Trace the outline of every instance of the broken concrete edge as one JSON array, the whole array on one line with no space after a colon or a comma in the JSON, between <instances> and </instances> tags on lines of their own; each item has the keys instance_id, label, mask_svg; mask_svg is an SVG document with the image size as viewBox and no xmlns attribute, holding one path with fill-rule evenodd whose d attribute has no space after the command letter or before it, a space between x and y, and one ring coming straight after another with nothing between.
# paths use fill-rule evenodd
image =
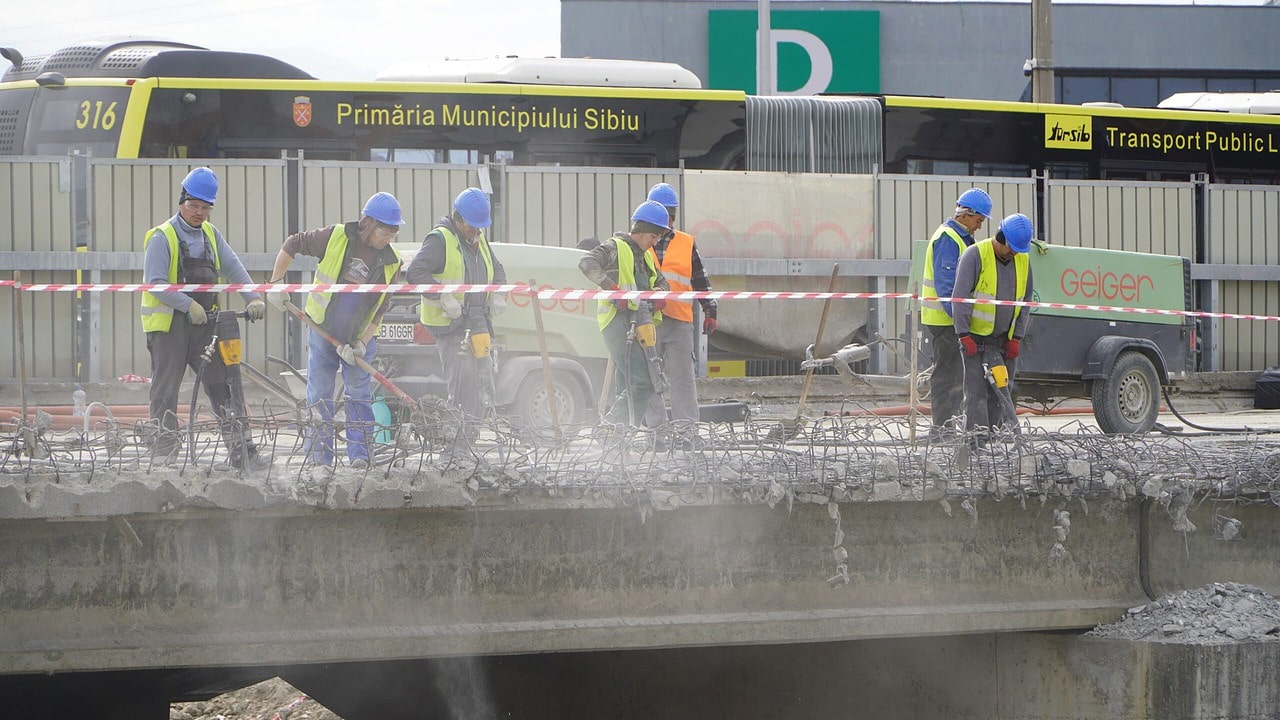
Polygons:
<instances>
[{"instance_id":1,"label":"broken concrete edge","mask_svg":"<svg viewBox=\"0 0 1280 720\"><path fill-rule=\"evenodd\" d=\"M268 477L244 477L237 473L164 469L151 472L37 473L0 479L0 520L67 520L206 510L237 512L311 510L352 511L419 508L482 510L604 509L633 508L642 513L721 505L766 505L787 510L803 504L882 503L939 503L949 516L953 499L968 513L965 502L979 498L1039 504L1114 499L1122 501L1146 498L1170 510L1187 507L1196 498L1268 497L1266 490L1246 483L1226 490L1213 480L1195 481L1180 477L1127 479L1108 473L1103 482L1037 479L999 474L988 479L957 478L931 473L925 478L870 477L861 481L762 481L681 483L655 480L624 485L588 485L533 481L477 472L475 468L451 467L430 474L321 468L283 473L276 467Z\"/></svg>"}]
</instances>

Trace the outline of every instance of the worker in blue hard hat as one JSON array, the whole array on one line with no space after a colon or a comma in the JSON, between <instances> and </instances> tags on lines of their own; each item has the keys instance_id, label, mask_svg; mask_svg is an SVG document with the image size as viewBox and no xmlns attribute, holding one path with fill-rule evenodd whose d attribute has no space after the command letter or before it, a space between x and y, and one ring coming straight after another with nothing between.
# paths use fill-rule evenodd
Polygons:
<instances>
[{"instance_id":1,"label":"worker in blue hard hat","mask_svg":"<svg viewBox=\"0 0 1280 720\"><path fill-rule=\"evenodd\" d=\"M693 302L669 299L662 310L663 320L657 331L657 352L661 356L668 383L669 418L675 431L674 441L678 445L690 446L696 442L696 424L700 416L694 369L694 347L696 335ZM656 183L650 190L646 199L660 203L667 210L671 231L662 237L653 249L660 273L666 278L672 291L708 291L712 289L693 236L675 228L680 202L676 189L668 183ZM708 336L717 328L717 302L713 299L698 299L703 315L700 329ZM654 395L646 415L646 424L652 427L662 426L668 419L668 412L661 395Z\"/></svg>"},{"instance_id":2,"label":"worker in blue hard hat","mask_svg":"<svg viewBox=\"0 0 1280 720\"><path fill-rule=\"evenodd\" d=\"M307 429L304 447L307 463L329 466L335 462L334 427L336 376L341 371L345 393L345 428L347 459L354 468L368 468L371 461L370 448L376 433L370 385L371 376L360 363L371 364L377 353L376 335L383 315L389 307L389 293L354 293L325 291L308 293L304 312L314 326L309 332L308 347L307 403L321 419L318 426ZM399 201L390 193L380 191L367 198L358 220L306 231L288 236L277 255L269 282L282 283L295 256L302 255L319 258L313 280L314 284L388 284L394 282L401 265L400 254L391 246L404 222ZM268 295L273 305L284 310L289 296L283 292L273 292ZM317 326L338 342L336 346L316 330Z\"/></svg>"},{"instance_id":3,"label":"worker in blue hard hat","mask_svg":"<svg viewBox=\"0 0 1280 720\"><path fill-rule=\"evenodd\" d=\"M150 416L157 432L151 448L153 457L163 462L174 458L181 444L176 414L180 386L188 366L197 372L217 417L248 417L243 406L228 414L232 396L226 382L226 368L217 352L205 364L202 356L215 331L209 315L220 309L218 293L144 292L141 299L141 318L151 359ZM181 182L177 214L147 232L143 239L145 283L217 284L220 280L232 283L252 283L251 277L218 228L208 220L219 191L218 177L209 167L198 167L189 172ZM270 459L258 455L247 427L224 428L223 434L232 455L231 462L236 468L263 469ZM265 303L258 292L242 292L250 320L261 320L265 313ZM243 433L243 438L232 442L232 436Z\"/></svg>"},{"instance_id":4,"label":"worker in blue hard hat","mask_svg":"<svg viewBox=\"0 0 1280 720\"><path fill-rule=\"evenodd\" d=\"M951 301L957 265L961 254L975 242L973 234L979 230L992 211L992 200L986 192L978 188L970 188L957 197L953 214L937 228L926 245L920 293L920 320L923 327L923 344L934 361L928 388L932 422L929 438L940 441L958 430L957 423L964 406L963 381L963 362L954 328Z\"/></svg>"},{"instance_id":5,"label":"worker in blue hard hat","mask_svg":"<svg viewBox=\"0 0 1280 720\"><path fill-rule=\"evenodd\" d=\"M978 303L953 303L954 327L963 356L966 427L972 444L980 445L989 434L991 428L1005 425L1016 427L1011 388L1019 355L1031 321L1030 308L992 303L983 300L1032 301L1033 289L1029 253L1034 235L1032 221L1025 215L1016 213L1003 218L994 237L976 243L962 254L957 268L954 298L974 298Z\"/></svg>"},{"instance_id":6,"label":"worker in blue hard hat","mask_svg":"<svg viewBox=\"0 0 1280 720\"><path fill-rule=\"evenodd\" d=\"M492 224L492 209L489 196L478 188L470 187L459 193L454 200L449 214L441 217L423 239L420 248L407 268L408 282L420 284L462 284L489 285L506 283L506 273L485 232ZM506 308L505 293L474 292L470 293L424 293L420 302L419 318L436 339L436 344L448 391L448 401L462 410L467 420L483 418L489 410L482 395L480 362L492 362L487 355L465 354L459 351L470 321L475 323L477 314L486 318L502 313ZM465 452L479 430L474 423L464 423L461 434L449 440L448 452Z\"/></svg>"},{"instance_id":7,"label":"worker in blue hard hat","mask_svg":"<svg viewBox=\"0 0 1280 720\"><path fill-rule=\"evenodd\" d=\"M581 258L579 268L591 282L606 290L669 290L669 284L659 271L655 257L650 249L671 232L670 217L666 207L654 200L645 200L632 213L630 231L616 233ZM640 426L655 389L643 348L636 342L628 342L631 321L641 302L648 303L657 324L662 322L661 312L666 304L664 300L632 301L620 299L600 299L597 304L597 318L607 349L614 364L617 395L607 414L608 420Z\"/></svg>"}]
</instances>

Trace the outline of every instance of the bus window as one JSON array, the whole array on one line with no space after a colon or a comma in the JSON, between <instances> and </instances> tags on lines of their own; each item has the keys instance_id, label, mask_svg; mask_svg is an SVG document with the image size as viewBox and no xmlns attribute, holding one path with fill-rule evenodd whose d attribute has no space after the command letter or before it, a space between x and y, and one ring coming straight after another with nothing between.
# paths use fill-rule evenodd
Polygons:
<instances>
[{"instance_id":1,"label":"bus window","mask_svg":"<svg viewBox=\"0 0 1280 720\"><path fill-rule=\"evenodd\" d=\"M33 116L41 118L39 125L30 128L25 147L27 154L46 155L64 155L69 148L85 149L95 157L116 157L129 91L124 87L89 87L79 86L37 91L31 111Z\"/></svg>"}]
</instances>

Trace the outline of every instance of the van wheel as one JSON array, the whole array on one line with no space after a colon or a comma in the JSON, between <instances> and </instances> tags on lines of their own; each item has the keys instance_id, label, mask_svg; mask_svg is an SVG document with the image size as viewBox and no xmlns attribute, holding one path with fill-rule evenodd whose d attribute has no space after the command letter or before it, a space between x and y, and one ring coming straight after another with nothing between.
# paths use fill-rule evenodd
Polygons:
<instances>
[{"instance_id":1,"label":"van wheel","mask_svg":"<svg viewBox=\"0 0 1280 720\"><path fill-rule=\"evenodd\" d=\"M548 400L547 388L543 372L530 372L520 384L512 404L512 414L526 426L537 428L550 428L552 424L551 406ZM577 378L567 372L553 371L553 384L560 425L575 425L584 423L587 406L586 392Z\"/></svg>"},{"instance_id":2,"label":"van wheel","mask_svg":"<svg viewBox=\"0 0 1280 720\"><path fill-rule=\"evenodd\" d=\"M1121 434L1142 433L1152 430L1158 417L1160 385L1155 367L1147 355L1131 350L1120 353L1108 377L1093 381L1091 394L1095 417L1104 432Z\"/></svg>"}]
</instances>

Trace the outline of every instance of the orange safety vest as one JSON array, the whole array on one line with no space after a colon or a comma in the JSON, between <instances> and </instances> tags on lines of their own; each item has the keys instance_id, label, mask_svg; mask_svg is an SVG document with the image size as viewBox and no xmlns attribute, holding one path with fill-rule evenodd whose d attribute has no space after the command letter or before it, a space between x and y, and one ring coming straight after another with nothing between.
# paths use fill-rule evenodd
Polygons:
<instances>
[{"instance_id":1,"label":"orange safety vest","mask_svg":"<svg viewBox=\"0 0 1280 720\"><path fill-rule=\"evenodd\" d=\"M692 291L691 279L693 268L693 254L694 240L693 236L682 231L676 231L669 242L659 267L660 272L665 277L672 292ZM691 302L668 299L662 311L663 314L673 319L691 323L693 319L693 308Z\"/></svg>"}]
</instances>

